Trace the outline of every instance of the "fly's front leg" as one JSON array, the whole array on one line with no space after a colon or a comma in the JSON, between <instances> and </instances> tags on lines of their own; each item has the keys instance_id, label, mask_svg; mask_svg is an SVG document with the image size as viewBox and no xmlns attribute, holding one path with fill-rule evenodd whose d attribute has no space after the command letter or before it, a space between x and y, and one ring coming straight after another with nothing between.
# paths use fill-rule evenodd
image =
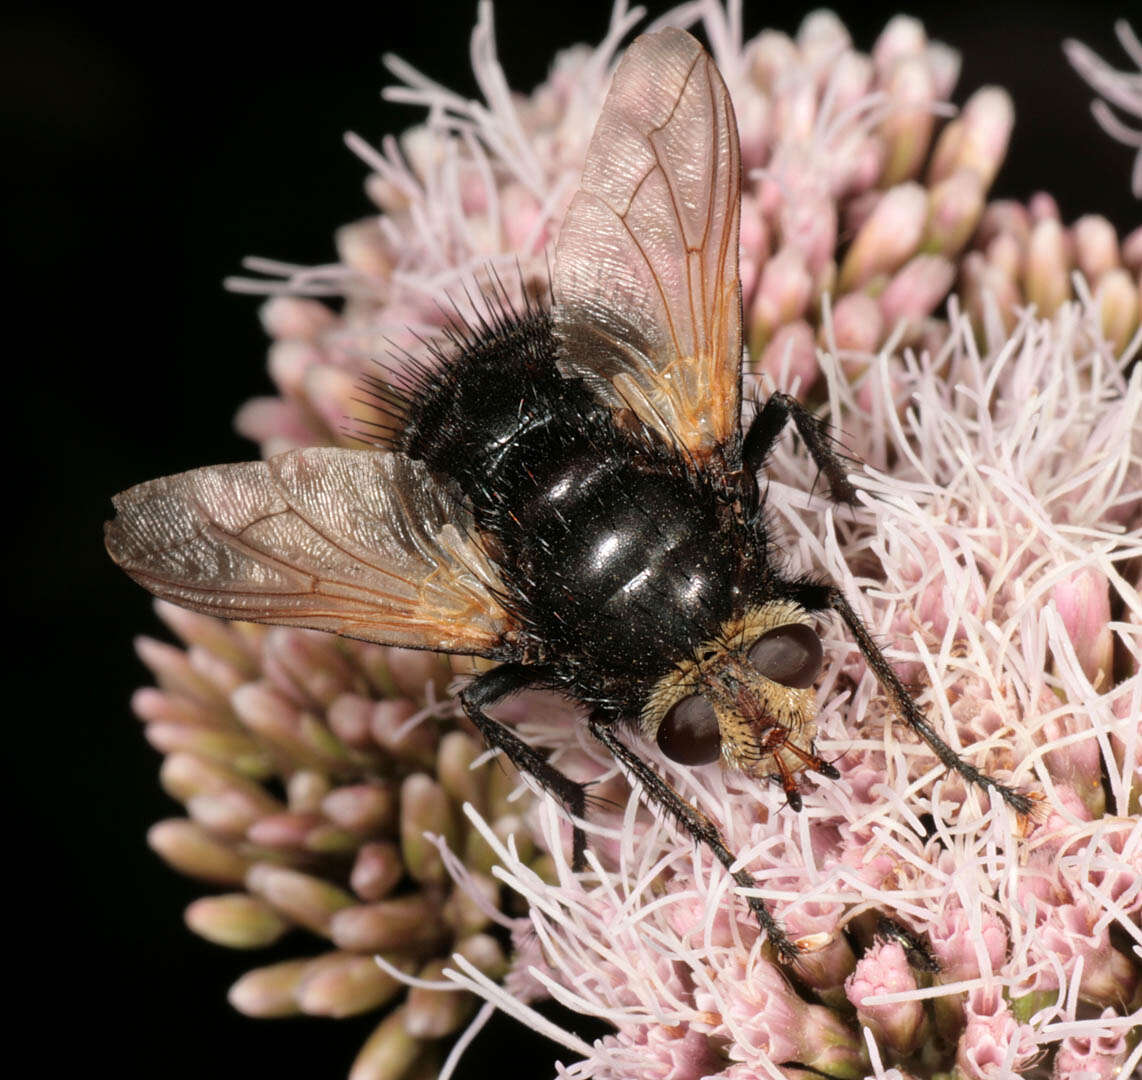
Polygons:
<instances>
[{"instance_id":1,"label":"fly's front leg","mask_svg":"<svg viewBox=\"0 0 1142 1080\"><path fill-rule=\"evenodd\" d=\"M582 819L585 815L585 785L572 780L550 764L543 756L506 726L486 714L484 710L504 698L542 680L543 670L508 663L488 671L467 685L460 693L460 701L466 713L489 745L502 750L517 768L528 773L559 800L573 818ZM577 872L585 869L586 835L580 827L573 823L572 855L572 869Z\"/></svg>"},{"instance_id":2,"label":"fly's front leg","mask_svg":"<svg viewBox=\"0 0 1142 1080\"><path fill-rule=\"evenodd\" d=\"M792 396L779 392L771 395L751 423L743 444L743 467L751 474L760 469L778 437L791 418L819 470L827 479L832 499L837 502L850 504L856 502L856 492L847 477L843 458L837 452L827 424L808 410Z\"/></svg>"},{"instance_id":3,"label":"fly's front leg","mask_svg":"<svg viewBox=\"0 0 1142 1080\"><path fill-rule=\"evenodd\" d=\"M736 883L743 888L757 889L756 881L743 869L730 870L736 860L716 827L708 818L680 796L641 758L619 740L613 729L613 724L597 712L589 718L588 725L593 735L602 742L628 773L637 779L647 797L681 826L696 842L704 844L730 873ZM800 955L800 949L788 936L759 897L749 895L746 902L782 960L793 963Z\"/></svg>"},{"instance_id":4,"label":"fly's front leg","mask_svg":"<svg viewBox=\"0 0 1142 1080\"><path fill-rule=\"evenodd\" d=\"M882 688L892 701L898 713L927 743L946 767L957 772L968 781L984 789L991 788L1022 818L1033 813L1036 803L1032 796L1006 786L967 762L942 740L901 682L899 678L840 589L830 586L804 583L793 587L793 598L808 610L834 610L845 623Z\"/></svg>"}]
</instances>

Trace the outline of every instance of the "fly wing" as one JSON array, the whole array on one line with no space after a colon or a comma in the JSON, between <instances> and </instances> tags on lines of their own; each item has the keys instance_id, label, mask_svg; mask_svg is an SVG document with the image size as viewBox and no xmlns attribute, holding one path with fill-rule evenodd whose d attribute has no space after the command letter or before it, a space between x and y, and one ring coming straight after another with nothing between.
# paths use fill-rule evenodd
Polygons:
<instances>
[{"instance_id":1,"label":"fly wing","mask_svg":"<svg viewBox=\"0 0 1142 1080\"><path fill-rule=\"evenodd\" d=\"M398 454L335 448L310 448L283 453L266 461L203 468L137 485L113 499L118 516L105 526L105 542L110 555L129 575L160 598L217 617L319 629L378 643L470 654L491 655L515 623L498 598L502 593L497 572L472 534L470 515L434 480L423 464Z\"/></svg>"},{"instance_id":2,"label":"fly wing","mask_svg":"<svg viewBox=\"0 0 1142 1080\"><path fill-rule=\"evenodd\" d=\"M680 443L700 464L719 458L734 467L739 459L742 341L738 260L741 170L737 125L728 92L711 58L691 35L675 28L637 38L619 65L587 153L581 185L565 217L557 245L553 278L556 326L564 349L560 364L565 374L584 378L613 408L628 408L670 442Z\"/></svg>"}]
</instances>

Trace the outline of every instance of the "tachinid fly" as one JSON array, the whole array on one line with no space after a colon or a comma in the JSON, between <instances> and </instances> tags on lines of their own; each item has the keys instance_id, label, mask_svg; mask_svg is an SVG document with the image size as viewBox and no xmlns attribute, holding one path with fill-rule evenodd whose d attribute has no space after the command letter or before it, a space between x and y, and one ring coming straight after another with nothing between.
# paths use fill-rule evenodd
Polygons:
<instances>
[{"instance_id":1,"label":"tachinid fly","mask_svg":"<svg viewBox=\"0 0 1142 1080\"><path fill-rule=\"evenodd\" d=\"M635 40L617 69L554 253L551 310L495 308L482 324L458 331L433 367L412 363L395 385L369 385L382 407L399 406L400 421L382 449L298 449L261 462L205 468L143 484L119 495L105 536L109 553L131 576L160 597L210 615L321 629L374 642L486 657L499 663L461 691L462 706L487 740L559 798L573 817L585 816L585 791L484 710L525 686L555 689L585 706L589 728L656 804L730 869L735 860L715 825L676 794L636 751L639 733L680 764L713 763L781 782L793 810L799 810L798 773L839 774L814 752L814 682L823 654L813 615L830 609L842 618L895 708L947 765L1027 815L1032 800L973 768L937 737L838 588L778 571L756 473L790 418L839 501L855 495L823 425L792 398L776 393L741 431L742 329L738 250L741 175L736 121L726 88L711 59L688 33L669 28ZM784 960L799 953L759 898L748 903ZM583 865L585 833L574 828L574 865ZM737 884L755 887L747 870L736 869Z\"/></svg>"}]
</instances>

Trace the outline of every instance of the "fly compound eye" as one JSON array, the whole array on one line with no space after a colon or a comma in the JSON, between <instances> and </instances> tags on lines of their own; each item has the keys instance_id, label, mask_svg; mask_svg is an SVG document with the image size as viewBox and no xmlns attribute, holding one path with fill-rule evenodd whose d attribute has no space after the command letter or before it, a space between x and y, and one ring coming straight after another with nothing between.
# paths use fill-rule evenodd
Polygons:
<instances>
[{"instance_id":1,"label":"fly compound eye","mask_svg":"<svg viewBox=\"0 0 1142 1080\"><path fill-rule=\"evenodd\" d=\"M792 624L772 629L760 637L748 651L748 659L757 671L772 681L791 688L806 688L812 685L822 665L823 651L819 637L812 628L803 624Z\"/></svg>"},{"instance_id":2,"label":"fly compound eye","mask_svg":"<svg viewBox=\"0 0 1142 1080\"><path fill-rule=\"evenodd\" d=\"M680 700L669 709L658 728L656 740L663 753L674 762L686 765L700 765L715 761L720 755L720 731L715 713L709 702L701 695L690 695Z\"/></svg>"}]
</instances>

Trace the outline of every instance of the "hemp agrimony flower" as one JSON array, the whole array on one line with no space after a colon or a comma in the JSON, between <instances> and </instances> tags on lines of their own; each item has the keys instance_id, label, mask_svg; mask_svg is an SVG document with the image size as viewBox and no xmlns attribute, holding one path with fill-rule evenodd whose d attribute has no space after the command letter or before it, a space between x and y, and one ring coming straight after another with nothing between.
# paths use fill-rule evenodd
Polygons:
<instances>
[{"instance_id":1,"label":"hemp agrimony flower","mask_svg":"<svg viewBox=\"0 0 1142 1080\"><path fill-rule=\"evenodd\" d=\"M566 821L501 761L492 762L447 693L451 670L435 657L160 610L185 649L145 641L139 649L158 681L133 702L164 762L161 779L188 816L155 826L150 842L171 865L222 890L187 909L190 929L229 948L262 949L299 927L309 943L296 959L256 967L231 989L234 1006L253 1016L378 1014L352 1076L421 1076L434 1045L447 1046L485 1000L549 1034L573 1054L561 1076L630 1077L908 1076L955 1070L960 1077L1126 1075L1137 1066L1142 947L1142 385L1138 356L1142 228L1125 237L1095 214L1066 224L1047 193L1023 203L987 200L1018 117L1001 87L980 87L951 107L960 58L907 16L893 19L866 55L831 12L811 13L793 38L771 30L743 41L739 8L701 0L660 19L703 31L735 102L744 166L740 259L749 385L824 402L856 459L860 505L842 513L799 489L810 463L792 442L779 444L768 466L774 515L791 566L837 580L940 730L981 768L1043 794L1043 813L1024 836L1011 835L1006 814L966 786L891 717L860 654L840 633L826 635L818 748L842 776L806 791L803 814L790 814L773 786L706 767L682 769L648 746L654 768L721 828L790 934L812 946L792 978L767 957L756 927L717 863L649 813L558 702L522 696L497 713L573 778L594 784L587 871L571 871ZM512 95L496 58L491 7L482 5L471 48L483 102L464 100L393 57L390 97L426 111L421 124L376 146L348 139L369 170L371 214L336 231L339 263L310 270L254 259L237 288L273 294L262 309L277 396L246 403L237 424L268 455L301 446L347 443L360 374L389 349L415 351L492 271L518 292L546 296L548 260L618 54L640 17L619 3L603 43L562 53L531 95ZM614 1033L592 1044L542 1019L531 1006L544 996L613 1025ZM929 946L940 972L917 971L899 944L876 937L876 913L888 911ZM1130 113L1131 83L1072 46L1072 59L1104 97Z\"/></svg>"}]
</instances>

